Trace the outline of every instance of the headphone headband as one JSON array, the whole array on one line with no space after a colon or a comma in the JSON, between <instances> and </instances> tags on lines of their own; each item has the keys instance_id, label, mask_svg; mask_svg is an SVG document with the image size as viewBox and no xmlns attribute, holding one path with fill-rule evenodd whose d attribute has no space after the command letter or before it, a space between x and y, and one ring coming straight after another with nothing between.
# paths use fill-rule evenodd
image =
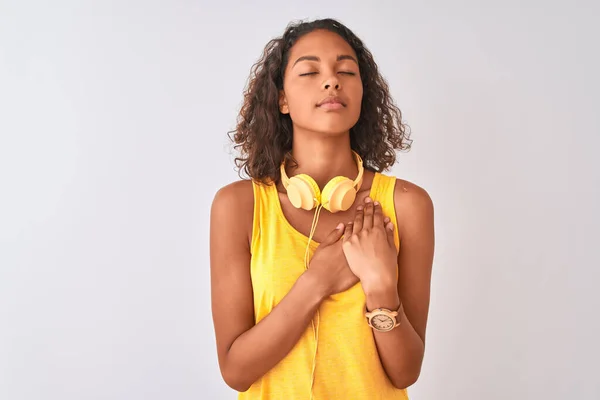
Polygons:
<instances>
[{"instance_id":1,"label":"headphone headband","mask_svg":"<svg viewBox=\"0 0 600 400\"><path fill-rule=\"evenodd\" d=\"M364 172L364 168L362 159L358 153L352 150L358 169L358 173L357 177L353 180L353 185L358 192L362 184L363 176ZM289 187L289 182L290 178L287 175L285 171L285 158L280 167L282 182L285 188Z\"/></svg>"}]
</instances>

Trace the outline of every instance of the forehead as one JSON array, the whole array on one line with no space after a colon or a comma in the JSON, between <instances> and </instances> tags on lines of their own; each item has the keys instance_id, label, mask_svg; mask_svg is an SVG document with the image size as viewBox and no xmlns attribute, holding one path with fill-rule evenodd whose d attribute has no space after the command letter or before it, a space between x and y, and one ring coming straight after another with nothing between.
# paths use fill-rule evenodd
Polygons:
<instances>
[{"instance_id":1,"label":"forehead","mask_svg":"<svg viewBox=\"0 0 600 400\"><path fill-rule=\"evenodd\" d=\"M324 57L336 57L342 54L347 54L356 57L355 53L351 46L340 36L333 32L325 30L316 30L303 36L294 44L290 50L290 60L292 64L298 57L306 55L314 55L324 59Z\"/></svg>"}]
</instances>

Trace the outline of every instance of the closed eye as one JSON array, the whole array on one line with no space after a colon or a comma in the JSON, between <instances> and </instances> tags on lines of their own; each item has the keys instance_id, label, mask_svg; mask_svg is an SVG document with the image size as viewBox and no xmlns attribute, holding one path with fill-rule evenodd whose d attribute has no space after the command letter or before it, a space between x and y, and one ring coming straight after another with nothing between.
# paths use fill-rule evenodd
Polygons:
<instances>
[{"instance_id":1,"label":"closed eye","mask_svg":"<svg viewBox=\"0 0 600 400\"><path fill-rule=\"evenodd\" d=\"M340 71L337 73L351 76L356 76L356 73L349 71ZM300 76L306 76L315 75L319 73L317 72L307 72L309 73L304 73L298 75Z\"/></svg>"}]
</instances>

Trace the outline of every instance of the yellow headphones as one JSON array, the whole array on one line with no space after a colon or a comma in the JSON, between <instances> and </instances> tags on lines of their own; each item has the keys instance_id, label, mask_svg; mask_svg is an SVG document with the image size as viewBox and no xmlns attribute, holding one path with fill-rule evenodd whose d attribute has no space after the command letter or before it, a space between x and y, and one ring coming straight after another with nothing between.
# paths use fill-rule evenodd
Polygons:
<instances>
[{"instance_id":1,"label":"yellow headphones","mask_svg":"<svg viewBox=\"0 0 600 400\"><path fill-rule=\"evenodd\" d=\"M305 253L304 262L305 268L308 269L308 254L311 240L314 234L319 217L321 209L324 208L333 213L348 210L354 202L358 191L362 184L364 171L363 162L360 156L354 151L352 151L355 158L358 169L358 174L354 181L344 176L337 176L331 179L324 187L322 193L313 178L306 174L299 174L289 178L285 171L285 159L281 166L281 176L283 185L286 190L288 198L294 207L309 210L316 208ZM318 335L320 320L318 308L316 312L317 319L317 323L315 327L314 318L311 322L315 339L315 351L313 360L310 389L310 399L314 399L312 390L314 384L316 364L316 359L318 343Z\"/></svg>"},{"instance_id":2,"label":"yellow headphones","mask_svg":"<svg viewBox=\"0 0 600 400\"><path fill-rule=\"evenodd\" d=\"M356 195L362 184L364 169L361 157L354 151L352 151L356 161L358 169L358 175L354 181L344 176L337 176L331 179L324 187L322 193L313 178L306 174L293 175L290 179L285 172L285 162L282 163L280 168L283 185L287 192L287 196L294 207L306 210L311 210L320 205L327 210L333 213L348 210L354 202Z\"/></svg>"}]
</instances>

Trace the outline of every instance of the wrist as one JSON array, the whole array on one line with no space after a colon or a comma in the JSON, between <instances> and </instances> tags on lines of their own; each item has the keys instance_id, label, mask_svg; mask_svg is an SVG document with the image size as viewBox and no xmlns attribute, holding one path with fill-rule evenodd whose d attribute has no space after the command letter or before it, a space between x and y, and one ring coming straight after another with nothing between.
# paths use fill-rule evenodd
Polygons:
<instances>
[{"instance_id":1,"label":"wrist","mask_svg":"<svg viewBox=\"0 0 600 400\"><path fill-rule=\"evenodd\" d=\"M310 293L310 297L315 303L320 304L323 300L329 296L329 291L323 280L318 277L316 272L312 271L310 269L306 271L299 277L298 282Z\"/></svg>"},{"instance_id":2,"label":"wrist","mask_svg":"<svg viewBox=\"0 0 600 400\"><path fill-rule=\"evenodd\" d=\"M361 279L361 284L366 296L372 295L377 296L381 296L392 293L397 292L397 282L394 278L396 277L386 277L375 275L377 276L363 277Z\"/></svg>"},{"instance_id":3,"label":"wrist","mask_svg":"<svg viewBox=\"0 0 600 400\"><path fill-rule=\"evenodd\" d=\"M388 287L383 287L371 289L368 291L365 290L366 304L367 311L371 311L377 308L384 308L388 309L392 311L397 311L401 304L397 288L394 286L386 286Z\"/></svg>"}]
</instances>

